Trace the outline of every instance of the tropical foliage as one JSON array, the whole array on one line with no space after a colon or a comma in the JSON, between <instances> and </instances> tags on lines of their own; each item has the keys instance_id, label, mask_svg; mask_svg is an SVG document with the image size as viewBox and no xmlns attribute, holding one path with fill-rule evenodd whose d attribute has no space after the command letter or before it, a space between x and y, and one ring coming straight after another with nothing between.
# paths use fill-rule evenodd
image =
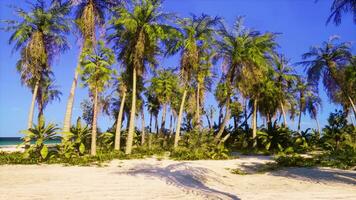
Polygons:
<instances>
[{"instance_id":1,"label":"tropical foliage","mask_svg":"<svg viewBox=\"0 0 356 200\"><path fill-rule=\"evenodd\" d=\"M161 0L137 0L129 1L107 0L53 1L49 4L41 0L36 0L28 10L16 9L20 20L7 20L5 30L11 32L9 41L20 54L17 66L21 82L31 90L33 96L28 119L28 129L24 131L27 163L40 162L57 162L84 163L106 160L165 153L176 159L228 159L231 151L274 153L293 155L289 158L280 158L281 165L300 164L301 158L292 156L296 153L304 153L315 150L321 150L324 157L316 162L322 163L335 158L346 162L345 156L355 155L355 127L352 123L352 110L355 116L356 84L355 55L351 54L352 43L340 41L338 37L332 37L318 46L313 46L302 56L300 62L293 64L278 48L278 34L251 29L245 26L241 16L231 26L220 18L204 14L182 17L163 11ZM56 83L52 65L55 56L67 50L69 46L65 36L71 32L79 38L79 54L68 100L62 130L52 124L46 125L43 119L46 106L55 100L59 100L62 93ZM71 127L71 120L75 94L78 79L88 91L87 98L81 104L85 124L78 119L76 125ZM330 101L341 106L342 110L330 115L327 124L323 129L319 121L321 108L320 81ZM352 10L356 5L354 0L344 1L335 0L329 20L339 23L341 14ZM99 114L107 115L112 118L110 128L103 132L98 125ZM315 122L314 129L303 127L302 119L307 113ZM62 139L61 144L50 147L43 142L56 138L58 133ZM0 161L18 163L18 154L12 154ZM166 57L175 58L175 66L162 66ZM38 108L38 123L32 129L35 104ZM207 98L215 98L217 104L206 106ZM297 73L300 66L304 66L306 73ZM299 120L295 128L291 125L297 116ZM345 164L350 167L354 161ZM149 123L145 121L148 115Z\"/></svg>"}]
</instances>

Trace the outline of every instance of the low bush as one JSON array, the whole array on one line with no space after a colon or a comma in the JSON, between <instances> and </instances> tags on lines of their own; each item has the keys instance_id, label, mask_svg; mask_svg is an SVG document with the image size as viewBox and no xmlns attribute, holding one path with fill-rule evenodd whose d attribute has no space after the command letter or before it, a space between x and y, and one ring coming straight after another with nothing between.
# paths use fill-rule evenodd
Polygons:
<instances>
[{"instance_id":1,"label":"low bush","mask_svg":"<svg viewBox=\"0 0 356 200\"><path fill-rule=\"evenodd\" d=\"M212 159L217 160L220 159L229 159L229 149L225 148L224 144L216 144L213 137L212 133L208 132L203 132L193 131L185 134L182 138L180 142L180 146L172 152L171 158L178 160L189 160Z\"/></svg>"}]
</instances>

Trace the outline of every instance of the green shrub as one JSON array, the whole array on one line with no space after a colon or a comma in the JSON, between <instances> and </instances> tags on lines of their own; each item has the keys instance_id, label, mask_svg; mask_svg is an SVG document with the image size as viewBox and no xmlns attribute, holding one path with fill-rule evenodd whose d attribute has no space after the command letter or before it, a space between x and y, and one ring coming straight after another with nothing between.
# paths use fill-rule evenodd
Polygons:
<instances>
[{"instance_id":1,"label":"green shrub","mask_svg":"<svg viewBox=\"0 0 356 200\"><path fill-rule=\"evenodd\" d=\"M73 157L77 157L83 155L87 152L88 152L90 146L91 132L88 126L82 124L80 117L77 120L76 126L72 126L71 128L71 132L67 133L62 133L63 135L62 143L60 146L60 154L67 158Z\"/></svg>"},{"instance_id":2,"label":"green shrub","mask_svg":"<svg viewBox=\"0 0 356 200\"><path fill-rule=\"evenodd\" d=\"M45 160L50 157L54 156L54 155L57 151L54 150L54 148L50 148L44 143L47 141L57 139L56 132L60 128L57 128L55 124L51 124L50 122L47 126L43 117L40 117L39 121L37 125L34 125L34 127L27 130L22 131L22 133L26 135L23 137L24 143L21 145L25 145L26 147L25 151L23 155L24 158L36 158Z\"/></svg>"},{"instance_id":3,"label":"green shrub","mask_svg":"<svg viewBox=\"0 0 356 200\"><path fill-rule=\"evenodd\" d=\"M189 160L212 159L229 159L229 152L227 148L225 148L224 144L217 144L214 140L214 136L209 132L200 132L196 130L185 134L181 139L179 147L173 151L171 157L177 160Z\"/></svg>"}]
</instances>

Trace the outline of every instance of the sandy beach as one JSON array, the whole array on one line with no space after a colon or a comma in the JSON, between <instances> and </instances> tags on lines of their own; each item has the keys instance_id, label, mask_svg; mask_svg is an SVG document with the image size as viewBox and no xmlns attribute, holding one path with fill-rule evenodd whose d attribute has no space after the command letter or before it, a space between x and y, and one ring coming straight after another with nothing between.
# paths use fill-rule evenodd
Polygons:
<instances>
[{"instance_id":1,"label":"sandy beach","mask_svg":"<svg viewBox=\"0 0 356 200\"><path fill-rule=\"evenodd\" d=\"M85 199L353 199L356 195L356 172L325 168L290 168L262 174L244 175L231 174L230 169L241 168L250 169L257 165L271 161L271 157L261 156L242 156L241 158L232 160L210 161L205 160L197 161L186 161L158 160L154 158L135 160L115 160L102 167L88 167L53 165L14 165L0 166L0 199Z\"/></svg>"}]
</instances>

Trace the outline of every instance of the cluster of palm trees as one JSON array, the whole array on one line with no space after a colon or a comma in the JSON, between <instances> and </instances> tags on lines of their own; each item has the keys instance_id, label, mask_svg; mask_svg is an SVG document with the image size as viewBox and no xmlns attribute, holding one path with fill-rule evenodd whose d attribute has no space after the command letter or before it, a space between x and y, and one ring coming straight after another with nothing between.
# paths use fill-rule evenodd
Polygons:
<instances>
[{"instance_id":1,"label":"cluster of palm trees","mask_svg":"<svg viewBox=\"0 0 356 200\"><path fill-rule=\"evenodd\" d=\"M192 128L200 130L205 129L201 115L205 114L209 123L209 128L213 129L212 121L213 109L204 108L205 94L215 86L214 81L219 75L219 82L216 87L215 94L220 110L219 122L216 129L215 140L225 140L228 136L223 137L225 127L233 117L236 125L241 114L245 117L245 126L251 114L252 138L256 138L258 113L268 122L274 121L279 113L283 118L282 126L287 126L287 116L293 117L299 114L299 128L302 114L308 111L311 117L317 120L317 115L322 103L317 93L320 77L331 100L342 105L347 112L351 109L356 113L354 102L356 98L355 57L351 55L350 44L338 42L335 38L323 43L321 47L312 47L309 52L303 55L303 61L299 63L306 66L307 78L297 75L286 57L277 52L276 34L268 32L264 33L243 27L243 18L238 18L231 28L225 24L221 18L204 15L180 18L170 13L163 12L160 0L139 0L130 2L117 0L95 0L67 1L53 0L49 3L39 0L31 5L29 13L17 7L16 11L21 20L17 21L9 20L6 30L13 32L9 40L21 54L17 67L20 74L22 83L31 89L33 96L28 119L28 128L32 127L35 104L37 101L40 118L46 105L60 96L60 92L55 85L55 81L51 66L53 59L69 48L66 38L73 28L80 42L80 52L69 97L67 103L62 133L70 132L72 112L78 80L80 76L84 87L88 87L93 107L91 126L91 154L96 155L97 120L103 96L109 89L114 89L119 94L114 106L115 130L115 149L120 149L120 141L123 118L128 118L125 154L131 154L135 129L136 115L141 114L143 124L141 144L145 143L144 111L146 107L150 115L149 132L152 132L152 117L156 118L156 129L159 135L164 135L168 132L175 133L174 147L178 146L183 118L186 131ZM161 68L159 60L164 57L173 56L179 54L178 69ZM170 131L166 130L167 106L172 114L170 120ZM221 72L215 74L212 69L217 64L222 66ZM162 108L161 128L158 127L158 114ZM72 9L75 10L75 19L70 18ZM114 62L118 62L119 70L113 68Z\"/></svg>"}]
</instances>

